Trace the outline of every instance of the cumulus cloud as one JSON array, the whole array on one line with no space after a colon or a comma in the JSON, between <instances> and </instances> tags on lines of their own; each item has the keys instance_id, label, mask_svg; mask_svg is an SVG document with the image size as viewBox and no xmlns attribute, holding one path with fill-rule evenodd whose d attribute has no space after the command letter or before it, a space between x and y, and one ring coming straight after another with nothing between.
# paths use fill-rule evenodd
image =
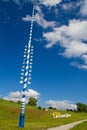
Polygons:
<instances>
[{"instance_id":1,"label":"cumulus cloud","mask_svg":"<svg viewBox=\"0 0 87 130\"><path fill-rule=\"evenodd\" d=\"M63 49L64 47L64 51L58 54L60 54L64 56L64 57L71 58L79 58L84 61L85 66L87 66L87 58L86 60L87 52L87 43L86 45L87 41L87 22L86 20L82 21L78 20L70 20L69 23L69 25L63 25L59 27L54 28L53 31L49 32L43 33L43 37L44 37L48 44L47 43L45 47L48 48L49 48L55 45L55 44L59 44ZM84 67L85 69L87 68L85 67ZM81 68L80 66L79 68Z\"/></svg>"},{"instance_id":2,"label":"cumulus cloud","mask_svg":"<svg viewBox=\"0 0 87 130\"><path fill-rule=\"evenodd\" d=\"M60 101L50 100L46 102L47 105L52 107L55 108L59 109L60 110L73 109L71 110L76 109L77 109L77 106L70 101L66 100L64 101Z\"/></svg>"},{"instance_id":3,"label":"cumulus cloud","mask_svg":"<svg viewBox=\"0 0 87 130\"><path fill-rule=\"evenodd\" d=\"M71 41L70 43L64 44L61 46L65 48L65 51L62 53L61 54L66 57L69 58L73 58L71 57L76 58L78 58L76 57L81 58L81 55L85 54L86 52L87 54L87 44L84 43L80 41L73 41L75 40ZM67 42L68 42L68 41L67 40Z\"/></svg>"},{"instance_id":4,"label":"cumulus cloud","mask_svg":"<svg viewBox=\"0 0 87 130\"><path fill-rule=\"evenodd\" d=\"M3 99L16 102L19 101L21 101L22 98L22 94L24 93L17 91L15 92L11 92L5 97L3 97ZM26 102L28 102L29 98L29 97L33 97L37 99L40 97L40 93L37 92L37 91L30 89L29 89L25 92L26 96Z\"/></svg>"},{"instance_id":5,"label":"cumulus cloud","mask_svg":"<svg viewBox=\"0 0 87 130\"><path fill-rule=\"evenodd\" d=\"M61 2L63 1L61 0L40 0L41 4L45 5L46 6L51 6L49 7L55 6Z\"/></svg>"},{"instance_id":6,"label":"cumulus cloud","mask_svg":"<svg viewBox=\"0 0 87 130\"><path fill-rule=\"evenodd\" d=\"M54 42L62 41L60 42L65 43L68 41L66 40L74 41L78 41L87 40L87 21L73 20L72 19L69 23L69 25L63 25L59 27L54 28L52 32L43 33L43 37L50 43L48 44L52 44L52 45L56 43Z\"/></svg>"}]
</instances>

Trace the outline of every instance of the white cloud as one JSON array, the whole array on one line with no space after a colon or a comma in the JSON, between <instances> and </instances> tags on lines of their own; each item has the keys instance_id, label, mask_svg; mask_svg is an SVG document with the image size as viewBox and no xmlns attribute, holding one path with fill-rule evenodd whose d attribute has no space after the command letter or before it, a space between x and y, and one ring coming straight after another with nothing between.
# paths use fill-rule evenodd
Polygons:
<instances>
[{"instance_id":1,"label":"white cloud","mask_svg":"<svg viewBox=\"0 0 87 130\"><path fill-rule=\"evenodd\" d=\"M46 102L47 105L52 107L55 108L59 109L60 110L72 109L76 109L78 107L70 101L67 100L61 101L50 100Z\"/></svg>"},{"instance_id":2,"label":"white cloud","mask_svg":"<svg viewBox=\"0 0 87 130\"><path fill-rule=\"evenodd\" d=\"M61 0L40 0L41 4L45 5L46 6L51 6L49 7L55 6L61 2L63 1Z\"/></svg>"},{"instance_id":3,"label":"white cloud","mask_svg":"<svg viewBox=\"0 0 87 130\"><path fill-rule=\"evenodd\" d=\"M82 3L81 10L80 11L82 15L87 15L87 0L83 0Z\"/></svg>"},{"instance_id":4,"label":"white cloud","mask_svg":"<svg viewBox=\"0 0 87 130\"><path fill-rule=\"evenodd\" d=\"M40 95L41 94L36 91L31 89L28 89L28 91L26 91L26 96L29 97L33 97L37 99L37 97L38 99Z\"/></svg>"},{"instance_id":5,"label":"white cloud","mask_svg":"<svg viewBox=\"0 0 87 130\"><path fill-rule=\"evenodd\" d=\"M74 57L75 59L76 57L81 58L81 55L85 54L86 52L87 54L87 44L83 43L79 41L73 41L75 40L71 41L71 43L65 44L64 44L61 46L65 48L65 52L62 53L63 56L70 58Z\"/></svg>"},{"instance_id":6,"label":"white cloud","mask_svg":"<svg viewBox=\"0 0 87 130\"><path fill-rule=\"evenodd\" d=\"M73 3L69 3L67 4L63 4L62 7L64 10L72 10L70 9L74 8L76 7L71 4Z\"/></svg>"},{"instance_id":7,"label":"white cloud","mask_svg":"<svg viewBox=\"0 0 87 130\"><path fill-rule=\"evenodd\" d=\"M54 27L55 25L55 23L50 21L46 21L43 16L37 13L35 16L35 20L37 23L38 24L44 28L50 27Z\"/></svg>"},{"instance_id":8,"label":"white cloud","mask_svg":"<svg viewBox=\"0 0 87 130\"><path fill-rule=\"evenodd\" d=\"M74 66L78 67L80 69L86 69L87 71L87 64L81 64L76 61L74 62L72 62L71 65Z\"/></svg>"},{"instance_id":9,"label":"white cloud","mask_svg":"<svg viewBox=\"0 0 87 130\"><path fill-rule=\"evenodd\" d=\"M83 40L87 40L87 21L73 20L71 22L70 20L69 26L67 32L68 30L68 35L69 35L73 38L78 40L79 39Z\"/></svg>"},{"instance_id":10,"label":"white cloud","mask_svg":"<svg viewBox=\"0 0 87 130\"><path fill-rule=\"evenodd\" d=\"M70 64L73 66L75 66L79 68L80 69L87 69L87 55L83 54L81 57L82 61L83 59L84 64L80 64L79 62L75 61Z\"/></svg>"},{"instance_id":11,"label":"white cloud","mask_svg":"<svg viewBox=\"0 0 87 130\"><path fill-rule=\"evenodd\" d=\"M81 59L82 57L82 61L83 59L86 65L87 63L87 55L83 54L85 55L82 55Z\"/></svg>"},{"instance_id":12,"label":"white cloud","mask_svg":"<svg viewBox=\"0 0 87 130\"><path fill-rule=\"evenodd\" d=\"M67 11L74 9L81 6L82 2L80 0L79 2L75 1L70 1L72 2L64 3L62 6L62 8Z\"/></svg>"},{"instance_id":13,"label":"white cloud","mask_svg":"<svg viewBox=\"0 0 87 130\"><path fill-rule=\"evenodd\" d=\"M86 68L87 64L87 58L86 60L87 52L87 22L86 20L82 21L78 20L71 20L69 23L69 25L63 25L59 27L54 28L53 31L49 32L43 33L43 36L47 42L48 43L44 46L47 48L53 47L54 45L59 44L63 49L64 47L64 51L61 54L60 52L58 53L64 56L64 57L71 58L79 58L84 61L85 67L83 68ZM84 55L85 55L85 57L81 57ZM79 68L81 68L80 66Z\"/></svg>"},{"instance_id":14,"label":"white cloud","mask_svg":"<svg viewBox=\"0 0 87 130\"><path fill-rule=\"evenodd\" d=\"M41 10L39 6L36 6L37 13L35 14L34 19L36 23L37 21L37 24L44 28L53 27L55 26L55 22L51 21L49 21L45 20L44 15ZM21 19L26 22L31 21L31 16L30 15L27 15Z\"/></svg>"},{"instance_id":15,"label":"white cloud","mask_svg":"<svg viewBox=\"0 0 87 130\"><path fill-rule=\"evenodd\" d=\"M5 97L3 97L3 99L16 102L19 101L21 101L22 97L22 92L17 91L15 92L11 92ZM36 91L31 89L27 89L29 90L25 92L26 96L26 102L28 102L29 97L33 97L37 99L40 97L40 93L39 93Z\"/></svg>"},{"instance_id":16,"label":"white cloud","mask_svg":"<svg viewBox=\"0 0 87 130\"><path fill-rule=\"evenodd\" d=\"M31 21L31 19L30 15L26 15L26 17L23 17L22 20L26 22Z\"/></svg>"},{"instance_id":17,"label":"white cloud","mask_svg":"<svg viewBox=\"0 0 87 130\"><path fill-rule=\"evenodd\" d=\"M70 41L76 41L87 40L87 21L72 20L70 21L68 27L67 25L63 25L59 27L54 28L52 32L43 33L43 37L49 42L49 44L55 45L55 42L61 41L63 43L69 42L67 41L68 39L70 43Z\"/></svg>"},{"instance_id":18,"label":"white cloud","mask_svg":"<svg viewBox=\"0 0 87 130\"><path fill-rule=\"evenodd\" d=\"M34 17L35 22L37 22L37 24L44 28L53 27L55 26L55 22L53 21L47 21L44 17L44 15L41 9L40 10L40 6L36 5L36 8L37 12ZM48 6L53 6L61 2L61 0L53 0L55 1L51 0L40 0L39 2L47 6L50 5ZM21 0L23 1L19 0L12 0L12 1L21 6L22 4L31 2L32 1L34 0ZM31 16L27 14L26 16L21 19L26 22L31 21ZM8 0L2 0L8 2L10 1Z\"/></svg>"}]
</instances>

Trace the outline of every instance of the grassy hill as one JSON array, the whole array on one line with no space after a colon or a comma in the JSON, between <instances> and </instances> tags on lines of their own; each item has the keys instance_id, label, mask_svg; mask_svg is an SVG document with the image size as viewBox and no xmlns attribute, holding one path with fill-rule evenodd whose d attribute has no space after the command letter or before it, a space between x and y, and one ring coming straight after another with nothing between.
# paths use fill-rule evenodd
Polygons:
<instances>
[{"instance_id":1,"label":"grassy hill","mask_svg":"<svg viewBox=\"0 0 87 130\"><path fill-rule=\"evenodd\" d=\"M69 123L75 121L85 119L87 119L87 113L81 113L67 112L71 114L71 117L67 118L57 119L53 119L52 114L52 110L47 111L35 109L36 108L31 108L28 106L26 106L25 115L25 126L24 130L44 130L49 127L59 126L60 125ZM18 130L23 128L18 128L18 121L20 112L21 104L19 104L7 101L0 99L0 130ZM63 111L63 113L67 113L65 112Z\"/></svg>"}]
</instances>

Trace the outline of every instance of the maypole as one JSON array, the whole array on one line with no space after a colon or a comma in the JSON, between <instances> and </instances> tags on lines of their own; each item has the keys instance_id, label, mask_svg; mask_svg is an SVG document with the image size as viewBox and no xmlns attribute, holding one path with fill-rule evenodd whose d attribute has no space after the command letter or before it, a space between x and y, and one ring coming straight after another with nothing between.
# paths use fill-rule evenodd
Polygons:
<instances>
[{"instance_id":1,"label":"maypole","mask_svg":"<svg viewBox=\"0 0 87 130\"><path fill-rule=\"evenodd\" d=\"M33 9L31 21L30 31L29 40L28 44L26 45L24 51L24 55L23 64L21 72L20 83L23 84L22 99L21 112L19 118L19 127L23 128L24 126L25 113L25 109L26 97L26 90L28 83L30 86L31 82L31 78L32 68L33 54L33 45L31 43L32 37L32 33L33 29L34 17L35 5L33 2Z\"/></svg>"}]
</instances>

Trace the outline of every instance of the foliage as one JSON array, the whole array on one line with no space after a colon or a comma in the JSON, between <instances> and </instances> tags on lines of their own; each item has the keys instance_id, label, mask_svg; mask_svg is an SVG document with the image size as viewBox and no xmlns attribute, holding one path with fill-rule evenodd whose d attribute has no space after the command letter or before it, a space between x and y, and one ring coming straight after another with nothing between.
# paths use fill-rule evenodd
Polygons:
<instances>
[{"instance_id":1,"label":"foliage","mask_svg":"<svg viewBox=\"0 0 87 130\"><path fill-rule=\"evenodd\" d=\"M48 109L50 109L57 110L57 109L50 106Z\"/></svg>"},{"instance_id":2,"label":"foliage","mask_svg":"<svg viewBox=\"0 0 87 130\"><path fill-rule=\"evenodd\" d=\"M50 106L48 109L52 109L54 108Z\"/></svg>"},{"instance_id":3,"label":"foliage","mask_svg":"<svg viewBox=\"0 0 87 130\"><path fill-rule=\"evenodd\" d=\"M83 104L79 102L77 104L77 111L80 112L87 112L87 105L85 104Z\"/></svg>"},{"instance_id":4,"label":"foliage","mask_svg":"<svg viewBox=\"0 0 87 130\"><path fill-rule=\"evenodd\" d=\"M38 106L38 109L41 110L43 108L40 106Z\"/></svg>"},{"instance_id":5,"label":"foliage","mask_svg":"<svg viewBox=\"0 0 87 130\"><path fill-rule=\"evenodd\" d=\"M36 99L32 97L30 97L28 104L28 105L33 106L37 106L37 99Z\"/></svg>"}]
</instances>

